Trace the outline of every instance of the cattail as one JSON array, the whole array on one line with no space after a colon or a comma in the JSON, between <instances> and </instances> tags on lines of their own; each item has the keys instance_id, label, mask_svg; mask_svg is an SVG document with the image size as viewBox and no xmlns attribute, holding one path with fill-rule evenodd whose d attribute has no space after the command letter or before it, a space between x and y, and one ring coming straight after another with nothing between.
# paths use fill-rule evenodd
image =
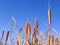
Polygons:
<instances>
[{"instance_id":1,"label":"cattail","mask_svg":"<svg viewBox=\"0 0 60 45\"><path fill-rule=\"evenodd\" d=\"M38 31L37 28L34 27L34 31L33 35L35 38Z\"/></svg>"},{"instance_id":2,"label":"cattail","mask_svg":"<svg viewBox=\"0 0 60 45\"><path fill-rule=\"evenodd\" d=\"M51 24L51 12L52 11L48 10L48 23Z\"/></svg>"},{"instance_id":3,"label":"cattail","mask_svg":"<svg viewBox=\"0 0 60 45\"><path fill-rule=\"evenodd\" d=\"M28 32L28 23L26 23L26 29L25 33L27 36Z\"/></svg>"},{"instance_id":4,"label":"cattail","mask_svg":"<svg viewBox=\"0 0 60 45\"><path fill-rule=\"evenodd\" d=\"M35 20L35 27L37 31L38 29L38 20Z\"/></svg>"},{"instance_id":5,"label":"cattail","mask_svg":"<svg viewBox=\"0 0 60 45\"><path fill-rule=\"evenodd\" d=\"M28 24L28 34L31 34L31 27L29 23Z\"/></svg>"},{"instance_id":6,"label":"cattail","mask_svg":"<svg viewBox=\"0 0 60 45\"><path fill-rule=\"evenodd\" d=\"M38 27L38 20L35 20L35 26Z\"/></svg>"},{"instance_id":7,"label":"cattail","mask_svg":"<svg viewBox=\"0 0 60 45\"><path fill-rule=\"evenodd\" d=\"M2 39L4 35L4 29L2 32Z\"/></svg>"},{"instance_id":8,"label":"cattail","mask_svg":"<svg viewBox=\"0 0 60 45\"><path fill-rule=\"evenodd\" d=\"M51 24L51 13L50 6L50 2L48 2L48 23Z\"/></svg>"},{"instance_id":9,"label":"cattail","mask_svg":"<svg viewBox=\"0 0 60 45\"><path fill-rule=\"evenodd\" d=\"M8 31L6 35L6 43L8 41L9 31Z\"/></svg>"},{"instance_id":10,"label":"cattail","mask_svg":"<svg viewBox=\"0 0 60 45\"><path fill-rule=\"evenodd\" d=\"M38 31L38 20L35 20L35 22L34 33L35 35Z\"/></svg>"},{"instance_id":11,"label":"cattail","mask_svg":"<svg viewBox=\"0 0 60 45\"><path fill-rule=\"evenodd\" d=\"M27 21L26 26L26 31L25 32L27 36L30 32L31 35L31 28L29 23Z\"/></svg>"}]
</instances>

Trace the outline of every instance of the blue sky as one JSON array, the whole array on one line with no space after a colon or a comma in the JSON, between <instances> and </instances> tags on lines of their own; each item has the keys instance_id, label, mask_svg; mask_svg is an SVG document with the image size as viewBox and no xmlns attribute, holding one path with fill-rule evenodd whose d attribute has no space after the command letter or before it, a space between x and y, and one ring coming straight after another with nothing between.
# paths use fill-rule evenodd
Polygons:
<instances>
[{"instance_id":1,"label":"blue sky","mask_svg":"<svg viewBox=\"0 0 60 45\"><path fill-rule=\"evenodd\" d=\"M10 16L14 16L20 29L20 27L24 27L25 28L26 21L28 21L30 17L32 18L31 27L33 31L33 27L34 27L34 21L35 19L38 19L38 21L40 24L41 22L46 23L48 25L48 15L47 15L47 12L48 12L48 2L49 0L0 0L0 29L1 31L0 31L0 36L3 29L5 30L5 34L8 29L11 29L12 30L15 31L15 29L13 28L13 26L11 26L12 25L12 19L10 18ZM52 24L50 25L55 28L60 33L59 31L60 31L60 27L59 27L60 26L60 0L50 0L50 3L51 3L51 16L52 16ZM44 26L44 25L41 24L39 30L40 31L40 28L42 28L43 31L47 31L47 27ZM23 34L23 31L20 33ZM13 36L16 36L14 35L15 33L14 33ZM46 29L46 30L45 30ZM1 37L1 36L0 37Z\"/></svg>"}]
</instances>

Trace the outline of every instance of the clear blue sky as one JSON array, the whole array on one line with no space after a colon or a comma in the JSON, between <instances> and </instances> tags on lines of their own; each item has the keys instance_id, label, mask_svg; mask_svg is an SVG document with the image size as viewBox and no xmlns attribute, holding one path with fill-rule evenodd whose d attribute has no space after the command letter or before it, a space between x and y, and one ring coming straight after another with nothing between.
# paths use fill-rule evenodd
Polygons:
<instances>
[{"instance_id":1,"label":"clear blue sky","mask_svg":"<svg viewBox=\"0 0 60 45\"><path fill-rule=\"evenodd\" d=\"M14 16L16 20L19 27L20 28L21 27L25 27L26 21L28 21L31 16L32 20L31 25L32 29L34 26L34 20L37 19L38 19L39 23L43 22L44 23L48 24L48 14L47 16L48 8L48 0L0 0L0 31L1 29L0 34L1 35L2 29L6 30L4 31L6 32L9 28L14 31L14 28L10 25L12 25L12 18L11 20L10 16ZM54 27L60 34L59 30L60 32L60 0L50 0L51 4L51 8L52 22L52 27ZM40 26L44 32L46 28L47 31L47 27L46 27L42 25ZM21 35L23 32L22 30ZM14 34L14 36L15 36L15 35ZM1 36L0 36L0 37L1 37Z\"/></svg>"}]
</instances>

